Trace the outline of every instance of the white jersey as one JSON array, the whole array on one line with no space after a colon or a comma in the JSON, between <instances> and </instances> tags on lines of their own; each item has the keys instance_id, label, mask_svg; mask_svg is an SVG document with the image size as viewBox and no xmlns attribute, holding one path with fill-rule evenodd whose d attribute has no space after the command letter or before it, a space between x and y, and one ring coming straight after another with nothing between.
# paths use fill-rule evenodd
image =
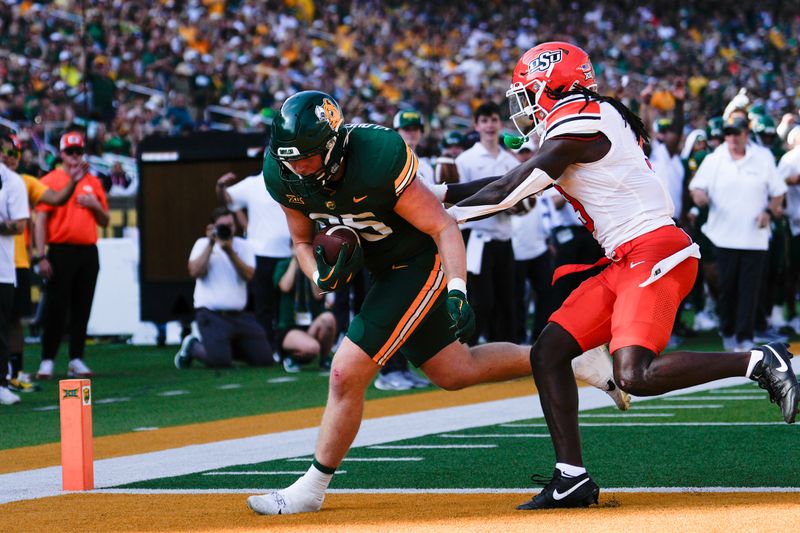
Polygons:
<instances>
[{"instance_id":1,"label":"white jersey","mask_svg":"<svg viewBox=\"0 0 800 533\"><path fill-rule=\"evenodd\" d=\"M661 227L674 224L672 217L675 208L669 194L654 172L631 128L616 109L609 103L592 101L587 103L583 96L567 97L557 104L547 119L541 142L560 135L603 133L611 143L610 151L599 161L569 165L556 181L555 186L573 207L584 224L603 248L608 257L612 257L615 249L630 240Z\"/></svg>"}]
</instances>

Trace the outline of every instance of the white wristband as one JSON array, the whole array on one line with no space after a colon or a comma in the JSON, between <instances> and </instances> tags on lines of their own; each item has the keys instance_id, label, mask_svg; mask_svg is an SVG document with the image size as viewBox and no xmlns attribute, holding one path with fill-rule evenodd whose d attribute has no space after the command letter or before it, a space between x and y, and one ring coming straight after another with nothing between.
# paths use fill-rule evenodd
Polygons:
<instances>
[{"instance_id":1,"label":"white wristband","mask_svg":"<svg viewBox=\"0 0 800 533\"><path fill-rule=\"evenodd\" d=\"M443 202L445 198L448 188L447 184L432 184L428 186L429 190L435 195L438 201Z\"/></svg>"},{"instance_id":2,"label":"white wristband","mask_svg":"<svg viewBox=\"0 0 800 533\"><path fill-rule=\"evenodd\" d=\"M463 279L459 278L454 278L449 280L447 285L448 291L452 290L456 290L460 291L466 295L467 291L466 283Z\"/></svg>"},{"instance_id":3,"label":"white wristband","mask_svg":"<svg viewBox=\"0 0 800 533\"><path fill-rule=\"evenodd\" d=\"M319 275L318 269L313 272L312 278L315 285L318 285Z\"/></svg>"}]
</instances>

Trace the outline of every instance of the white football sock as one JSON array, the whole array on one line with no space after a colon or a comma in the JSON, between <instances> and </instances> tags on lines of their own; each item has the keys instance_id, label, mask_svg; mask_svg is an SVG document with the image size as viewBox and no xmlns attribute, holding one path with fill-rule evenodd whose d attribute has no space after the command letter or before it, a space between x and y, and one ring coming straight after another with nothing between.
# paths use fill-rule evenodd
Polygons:
<instances>
[{"instance_id":1,"label":"white football sock","mask_svg":"<svg viewBox=\"0 0 800 533\"><path fill-rule=\"evenodd\" d=\"M751 356L746 372L745 377L750 378L753 371L757 363L763 359L764 355L763 351L753 349L755 350L751 350Z\"/></svg>"},{"instance_id":2,"label":"white football sock","mask_svg":"<svg viewBox=\"0 0 800 533\"><path fill-rule=\"evenodd\" d=\"M334 474L325 474L312 465L307 472L290 486L282 491L285 498L291 502L293 508L293 512L304 512L315 511L320 509L324 500L325 493Z\"/></svg>"},{"instance_id":3,"label":"white football sock","mask_svg":"<svg viewBox=\"0 0 800 533\"><path fill-rule=\"evenodd\" d=\"M566 477L576 477L585 473L586 473L586 469L581 466L576 466L565 463L556 463L556 468Z\"/></svg>"}]
</instances>

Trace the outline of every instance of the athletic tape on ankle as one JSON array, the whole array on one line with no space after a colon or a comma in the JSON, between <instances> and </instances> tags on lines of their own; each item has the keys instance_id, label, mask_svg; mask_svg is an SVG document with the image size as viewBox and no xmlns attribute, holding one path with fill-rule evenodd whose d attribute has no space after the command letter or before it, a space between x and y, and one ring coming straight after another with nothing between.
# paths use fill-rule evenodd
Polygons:
<instances>
[{"instance_id":1,"label":"athletic tape on ankle","mask_svg":"<svg viewBox=\"0 0 800 533\"><path fill-rule=\"evenodd\" d=\"M325 474L334 474L336 470L336 468L326 467L328 466L323 465L316 460L316 458L315 457L312 463L312 464L316 469Z\"/></svg>"}]
</instances>

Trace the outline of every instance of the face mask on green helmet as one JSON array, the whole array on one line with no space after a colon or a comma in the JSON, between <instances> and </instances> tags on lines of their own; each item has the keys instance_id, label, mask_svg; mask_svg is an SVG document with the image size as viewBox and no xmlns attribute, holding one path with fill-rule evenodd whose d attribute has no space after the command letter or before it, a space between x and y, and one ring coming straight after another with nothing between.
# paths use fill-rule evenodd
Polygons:
<instances>
[{"instance_id":1,"label":"face mask on green helmet","mask_svg":"<svg viewBox=\"0 0 800 533\"><path fill-rule=\"evenodd\" d=\"M277 161L281 178L294 194L306 197L316 193L328 186L343 164L348 134L344 124L341 109L334 99L327 94L316 91L304 91L294 95L285 101L280 111L273 121L268 155Z\"/></svg>"}]
</instances>

